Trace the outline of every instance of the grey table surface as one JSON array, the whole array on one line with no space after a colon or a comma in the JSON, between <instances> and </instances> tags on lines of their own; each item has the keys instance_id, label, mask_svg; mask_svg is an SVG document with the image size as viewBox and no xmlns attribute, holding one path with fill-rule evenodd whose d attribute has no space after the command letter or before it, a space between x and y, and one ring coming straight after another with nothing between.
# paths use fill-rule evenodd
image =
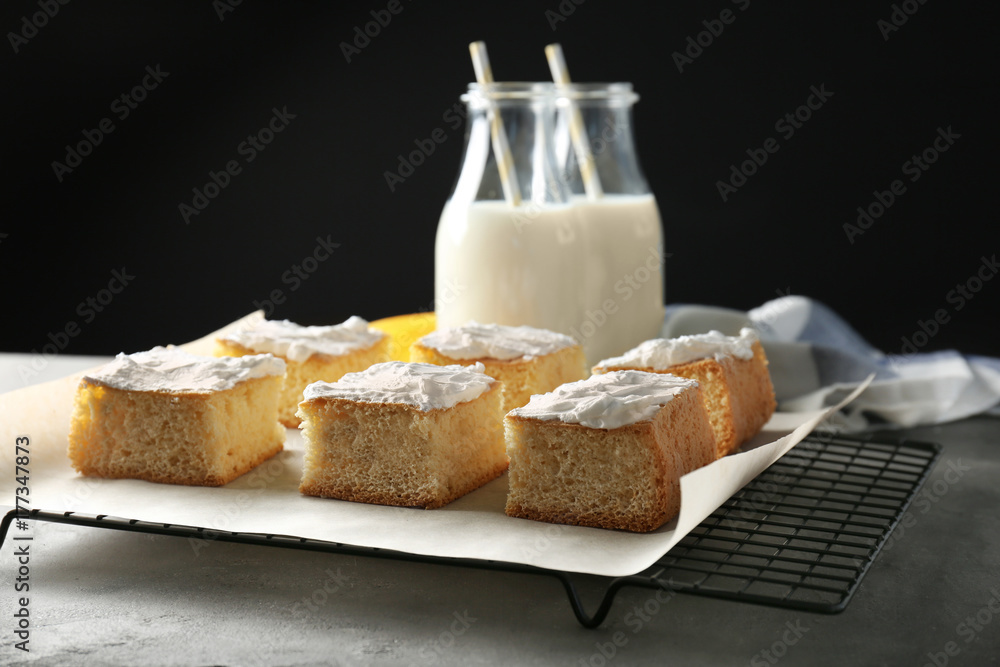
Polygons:
<instances>
[{"instance_id":1,"label":"grey table surface","mask_svg":"<svg viewBox=\"0 0 1000 667\"><path fill-rule=\"evenodd\" d=\"M10 539L0 554L0 663L12 665L482 665L838 665L989 665L1000 658L1000 418L982 416L955 423L907 430L910 439L938 442L944 447L938 464L842 614L824 615L681 594L669 597L648 589L626 588L619 592L607 620L594 631L578 625L561 585L554 578L438 565L217 542L198 549L188 539L46 523L33 523L30 569L30 653L15 648L18 562ZM72 372L73 359L50 372ZM75 359L81 367L93 360Z\"/></svg>"}]
</instances>

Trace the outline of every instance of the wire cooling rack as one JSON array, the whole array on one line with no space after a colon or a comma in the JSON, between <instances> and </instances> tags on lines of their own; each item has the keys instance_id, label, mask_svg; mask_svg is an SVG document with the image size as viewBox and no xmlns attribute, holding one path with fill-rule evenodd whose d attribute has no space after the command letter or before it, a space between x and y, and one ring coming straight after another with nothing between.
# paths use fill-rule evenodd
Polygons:
<instances>
[{"instance_id":1,"label":"wire cooling rack","mask_svg":"<svg viewBox=\"0 0 1000 667\"><path fill-rule=\"evenodd\" d=\"M812 434L718 508L657 563L640 574L617 578L597 577L603 593L596 612L588 614L579 594L579 578L571 573L497 561L432 557L289 536L209 531L203 528L156 523L98 515L32 510L18 517L16 509L7 513L0 524L0 546L14 518L156 534L476 568L556 577L562 582L577 620L585 627L597 627L607 617L618 591L626 585L825 613L842 612L890 534L934 466L941 450L938 444L907 441L898 442Z\"/></svg>"}]
</instances>

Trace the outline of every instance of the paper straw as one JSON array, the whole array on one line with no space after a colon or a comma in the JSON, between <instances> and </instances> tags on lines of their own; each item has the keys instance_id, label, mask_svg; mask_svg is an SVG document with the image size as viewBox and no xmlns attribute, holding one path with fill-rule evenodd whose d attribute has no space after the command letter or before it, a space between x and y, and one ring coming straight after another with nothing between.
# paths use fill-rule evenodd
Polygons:
<instances>
[{"instance_id":1,"label":"paper straw","mask_svg":"<svg viewBox=\"0 0 1000 667\"><path fill-rule=\"evenodd\" d=\"M503 126L499 108L493 107L491 111L491 135L494 152L496 156L503 191L505 198L510 205L517 206L521 204L522 199L517 177L514 168L512 155ZM485 43L481 41L470 43L469 48L477 80L480 85L489 84L494 82Z\"/></svg>"},{"instance_id":2,"label":"paper straw","mask_svg":"<svg viewBox=\"0 0 1000 667\"><path fill-rule=\"evenodd\" d=\"M582 115L577 105L570 99L569 106L569 123L571 139L580 168L587 199L597 199L603 196L603 191L585 130ZM554 82L561 85L568 85L571 81L561 46L555 42L545 47L545 51Z\"/></svg>"}]
</instances>

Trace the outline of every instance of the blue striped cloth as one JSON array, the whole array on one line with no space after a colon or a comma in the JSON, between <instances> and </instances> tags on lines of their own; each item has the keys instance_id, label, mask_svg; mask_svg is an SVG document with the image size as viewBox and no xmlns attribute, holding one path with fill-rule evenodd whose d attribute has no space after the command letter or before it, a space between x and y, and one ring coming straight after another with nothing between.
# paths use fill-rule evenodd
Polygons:
<instances>
[{"instance_id":1,"label":"blue striped cloth","mask_svg":"<svg viewBox=\"0 0 1000 667\"><path fill-rule=\"evenodd\" d=\"M780 410L795 411L819 409L836 403L870 374L876 374L873 383L829 425L835 428L848 431L942 423L994 410L1000 403L1000 359L962 354L953 350L923 353L896 354L886 354L871 346L835 312L815 300L800 296L782 296L748 312L707 306L679 304L668 306L661 335L666 338L701 333L714 329L733 336L745 325L757 329L769 360L769 366Z\"/></svg>"}]
</instances>

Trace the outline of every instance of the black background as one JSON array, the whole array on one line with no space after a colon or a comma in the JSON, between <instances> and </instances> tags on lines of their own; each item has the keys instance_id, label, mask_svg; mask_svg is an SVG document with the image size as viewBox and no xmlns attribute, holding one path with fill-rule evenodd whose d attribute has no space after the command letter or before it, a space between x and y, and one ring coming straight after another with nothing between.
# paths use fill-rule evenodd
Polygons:
<instances>
[{"instance_id":1,"label":"black background","mask_svg":"<svg viewBox=\"0 0 1000 667\"><path fill-rule=\"evenodd\" d=\"M369 319L432 308L433 242L438 216L459 168L464 128L453 129L444 117L473 77L467 43L485 39L499 80L548 80L543 46L560 41L576 81L632 81L640 95L634 125L644 169L663 213L667 250L667 301L749 308L787 292L815 297L845 316L870 342L891 353L940 310L948 317L922 349L951 349L1000 356L995 326L1000 280L990 281L959 309L948 292L976 275L983 260L999 252L995 210L995 84L992 24L979 5L933 0L903 3L916 12L885 40L877 22L893 14L892 3L744 2L664 3L664 7L608 0L447 4L402 0L403 10L348 62L341 48L388 3L244 2L220 15L221 2L70 2L14 52L9 35L40 10L37 1L14 0L0 10L4 124L0 272L5 288L0 350L30 352L56 339L67 354L111 354L193 339L251 311L276 288L287 298L269 315L306 324L335 323L355 313ZM781 148L725 203L715 185L770 136ZM234 158L244 170L187 225L177 208ZM850 243L843 227L897 178L908 188L872 226ZM392 193L383 174L439 127L448 138ZM116 128L59 183L51 165L108 116ZM671 56L728 7L736 19L680 73ZM914 183L901 171L902 165L949 127L961 137ZM811 87L823 85L833 96L789 139L775 131L775 122L807 101ZM236 149L271 120L273 107L296 116L251 164ZM147 65L170 74L122 121L110 104L142 81ZM319 236L341 245L295 290L281 276L313 251ZM77 306L99 293L122 267L135 279L100 312L84 318ZM80 330L72 339L57 335L74 322Z\"/></svg>"}]
</instances>

